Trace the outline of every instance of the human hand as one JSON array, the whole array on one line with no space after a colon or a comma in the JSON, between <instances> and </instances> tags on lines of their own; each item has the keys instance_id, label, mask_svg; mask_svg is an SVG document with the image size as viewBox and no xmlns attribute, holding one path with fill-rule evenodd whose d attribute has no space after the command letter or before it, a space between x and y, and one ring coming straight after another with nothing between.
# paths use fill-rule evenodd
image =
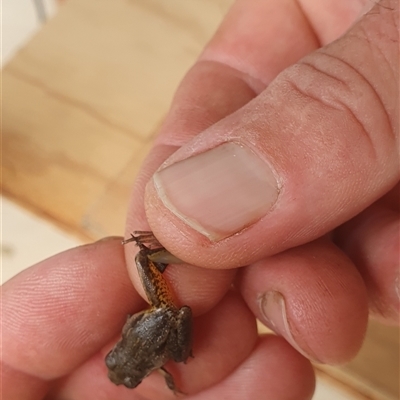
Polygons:
<instances>
[{"instance_id":1,"label":"human hand","mask_svg":"<svg viewBox=\"0 0 400 400\"><path fill-rule=\"evenodd\" d=\"M255 315L309 359L334 364L350 360L359 350L365 333L369 311L386 322L399 322L398 221L398 1L323 1L282 2L242 0L237 2L178 90L163 127L137 181L128 218L128 231L150 228L168 250L188 263L187 267L169 268L166 272L182 303L190 305L197 316L207 313L224 297L234 279L246 303ZM141 292L131 249L126 248L129 272L137 290ZM362 17L362 6L374 7ZM280 353L285 360L289 346ZM270 371L264 366L265 377Z\"/></svg>"},{"instance_id":2,"label":"human hand","mask_svg":"<svg viewBox=\"0 0 400 400\"><path fill-rule=\"evenodd\" d=\"M193 265L166 268L166 273L181 303L191 306L196 316L194 358L186 365L170 365L179 387L195 399L236 398L310 399L314 381L310 364L292 346L309 358L333 364L351 359L360 347L367 322L368 300L373 312L388 321L398 319L398 278L396 266L398 221L394 189L398 178L396 146L398 78L397 72L398 32L393 23L398 14L398 2L382 1L344 37L286 71L270 84L278 73L312 51L335 40L358 17L360 1L302 2L302 10L293 2L239 0L214 38L182 83L158 139L139 176L128 217L128 230L147 229L147 218L156 236L171 252ZM150 376L134 391L112 385L106 378L104 359L127 315L145 306L129 284L119 242L111 240L72 250L45 261L15 278L3 287L3 394L16 399L58 398L79 399L172 398L161 377ZM255 195L268 194L269 206L261 201L250 218L243 203L223 203L234 196L222 196L212 189L222 207L216 212L212 201L202 208L194 203L207 189L205 178L198 177L191 196L184 189L169 192L166 173L157 175L175 208L179 200L191 222L191 227L164 206L151 181L144 192L150 177L169 156L165 166L230 141L242 144L245 150L238 153L245 165L258 164L253 173L262 171L260 187L269 187L268 192L258 192L251 173L245 177ZM254 315L288 340L272 336L257 338ZM129 274L143 296L133 260L134 247L126 247ZM216 156L216 171L230 172L232 152ZM193 220L207 230L211 240L193 228ZM203 162L195 157L193 170L202 171ZM227 190L223 174L212 179ZM179 171L172 169L172 185ZM263 162L273 165L272 175ZM230 291L233 280L239 290ZM230 167L223 170L221 161Z\"/></svg>"},{"instance_id":3,"label":"human hand","mask_svg":"<svg viewBox=\"0 0 400 400\"><path fill-rule=\"evenodd\" d=\"M2 346L1 391L3 399L12 400L66 399L75 400L175 399L175 395L167 388L161 375L154 374L146 379L134 390L115 385L109 381L104 359L119 335L127 315L147 307L134 289L128 277L120 238L109 238L92 244L75 248L50 258L24 271L3 285L2 296ZM289 348L284 339L269 335L258 340L255 328L254 317L238 294L230 293L208 313L195 320L195 341L193 351L196 356L185 365L171 363L167 368L174 376L179 387L186 392L201 391L190 399L203 400L224 398L241 399L248 395L255 399L259 393L266 388L273 394L282 393L288 398L306 398L311 396L314 382L310 363L294 350ZM265 376L265 368L274 372L277 376ZM282 350L287 354L282 360ZM291 388L287 388L287 382L291 382ZM296 387L304 387L298 392ZM211 383L217 384L208 389Z\"/></svg>"}]
</instances>

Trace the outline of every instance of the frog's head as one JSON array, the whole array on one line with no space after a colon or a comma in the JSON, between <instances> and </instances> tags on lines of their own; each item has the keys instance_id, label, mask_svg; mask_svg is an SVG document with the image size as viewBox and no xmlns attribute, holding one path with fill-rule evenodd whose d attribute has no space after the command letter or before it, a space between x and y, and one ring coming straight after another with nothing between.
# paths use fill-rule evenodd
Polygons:
<instances>
[{"instance_id":1,"label":"frog's head","mask_svg":"<svg viewBox=\"0 0 400 400\"><path fill-rule=\"evenodd\" d=\"M120 352L121 348L117 344L108 354L105 359L105 362L108 369L108 377L114 384L119 385L123 385L129 388L134 388L140 384L145 374L139 369L132 368L132 364L131 360L127 357L125 352L121 351Z\"/></svg>"}]
</instances>

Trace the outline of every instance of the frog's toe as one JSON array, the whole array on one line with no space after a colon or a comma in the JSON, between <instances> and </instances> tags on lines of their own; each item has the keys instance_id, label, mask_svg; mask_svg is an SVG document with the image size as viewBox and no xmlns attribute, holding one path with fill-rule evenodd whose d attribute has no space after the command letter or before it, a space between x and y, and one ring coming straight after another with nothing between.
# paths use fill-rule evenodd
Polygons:
<instances>
[{"instance_id":1,"label":"frog's toe","mask_svg":"<svg viewBox=\"0 0 400 400\"><path fill-rule=\"evenodd\" d=\"M182 395L186 395L185 393L178 389L174 381L174 379L172 375L163 367L162 366L159 370L159 371L164 377L166 383L169 389L174 392L175 395L181 394Z\"/></svg>"}]
</instances>

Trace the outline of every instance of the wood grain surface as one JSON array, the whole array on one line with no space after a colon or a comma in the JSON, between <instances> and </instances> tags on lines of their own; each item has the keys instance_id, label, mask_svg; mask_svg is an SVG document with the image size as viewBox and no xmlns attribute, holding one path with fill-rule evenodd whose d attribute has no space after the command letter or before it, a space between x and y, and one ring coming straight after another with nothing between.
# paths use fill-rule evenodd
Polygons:
<instances>
[{"instance_id":1,"label":"wood grain surface","mask_svg":"<svg viewBox=\"0 0 400 400\"><path fill-rule=\"evenodd\" d=\"M124 218L130 191L137 172L166 113L175 89L217 27L233 0L176 0L172 1L144 0L69 0L61 9L58 15L24 48L15 57L3 70L2 85L3 140L2 189L5 195L75 233L90 239L96 239L106 235L122 235L124 231ZM317 367L364 398L379 399L399 399L399 330L371 322L363 350L355 360L342 368Z\"/></svg>"}]
</instances>

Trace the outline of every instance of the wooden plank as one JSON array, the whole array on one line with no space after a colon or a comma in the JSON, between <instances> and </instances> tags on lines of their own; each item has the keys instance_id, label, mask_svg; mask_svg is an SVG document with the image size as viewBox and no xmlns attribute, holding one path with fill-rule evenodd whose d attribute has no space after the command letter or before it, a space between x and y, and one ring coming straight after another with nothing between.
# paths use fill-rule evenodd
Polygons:
<instances>
[{"instance_id":1,"label":"wooden plank","mask_svg":"<svg viewBox=\"0 0 400 400\"><path fill-rule=\"evenodd\" d=\"M3 95L6 100L3 105L3 158L2 167L4 192L37 209L69 226L81 227L82 218L88 208L102 193L107 182L113 179L127 164L135 153L139 151L143 145L139 140L121 133L104 124L80 108L65 102L41 86L16 77L8 70L3 73Z\"/></svg>"},{"instance_id":2,"label":"wooden plank","mask_svg":"<svg viewBox=\"0 0 400 400\"><path fill-rule=\"evenodd\" d=\"M391 326L384 325L374 320L370 320L364 343L358 355L350 362L342 366L332 366L320 364L314 364L317 373L321 376L327 375L345 387L347 386L355 399L390 400L395 400L399 398L399 328ZM259 334L272 333L269 329L259 322L258 323Z\"/></svg>"},{"instance_id":3,"label":"wooden plank","mask_svg":"<svg viewBox=\"0 0 400 400\"><path fill-rule=\"evenodd\" d=\"M149 148L149 142L161 123L176 87L218 25L232 0L175 0L169 3L152 0L69 0L61 11L3 70L3 134L4 156L2 166L3 192L27 207L52 218L60 224L94 239L107 234L122 234L126 207L129 194L128 186L133 182L143 157Z\"/></svg>"},{"instance_id":4,"label":"wooden plank","mask_svg":"<svg viewBox=\"0 0 400 400\"><path fill-rule=\"evenodd\" d=\"M128 207L129 199L132 189L132 177L137 175L139 169L144 159L152 146L151 141L140 148L140 149L121 172L118 177L112 181L104 188L104 192L98 197L96 202L92 206L88 208L83 221L86 233L93 237L101 237L113 235L123 235L125 230L126 215L126 211Z\"/></svg>"},{"instance_id":5,"label":"wooden plank","mask_svg":"<svg viewBox=\"0 0 400 400\"><path fill-rule=\"evenodd\" d=\"M225 12L212 1L194 1L176 0L169 2L146 0L127 1L91 0L69 0L58 16L33 39L5 69L19 73L21 80L25 78L45 86L54 93L61 94L63 98L95 116L118 131L138 137L146 138L154 132L167 110L173 94L184 74L188 70L215 29ZM225 1L225 10L230 2Z\"/></svg>"},{"instance_id":6,"label":"wooden plank","mask_svg":"<svg viewBox=\"0 0 400 400\"><path fill-rule=\"evenodd\" d=\"M399 385L399 358L400 354L399 341L399 328L394 326L386 326L374 320L370 320L367 334L362 348L360 352L354 360L340 368L342 372L341 376L349 375L353 378L353 382L357 382L367 393L372 392L377 392L382 394L382 399L391 399L395 400L400 398Z\"/></svg>"}]
</instances>

